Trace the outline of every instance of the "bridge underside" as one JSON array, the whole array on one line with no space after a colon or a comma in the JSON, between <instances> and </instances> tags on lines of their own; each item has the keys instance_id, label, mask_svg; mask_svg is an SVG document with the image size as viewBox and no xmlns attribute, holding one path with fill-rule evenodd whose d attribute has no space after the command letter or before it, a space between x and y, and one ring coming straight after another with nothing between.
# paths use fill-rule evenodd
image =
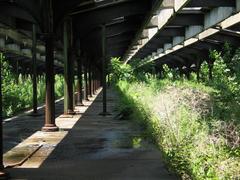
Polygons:
<instances>
[{"instance_id":1,"label":"bridge underside","mask_svg":"<svg viewBox=\"0 0 240 180\"><path fill-rule=\"evenodd\" d=\"M54 74L63 74L65 79L64 100L64 112L66 116L74 114L75 103L74 86L74 77L77 76L78 90L77 105L83 105L83 99L88 99L101 87L103 88L102 105L101 115L108 115L107 106L106 87L107 65L112 57L120 57L126 63L137 60L143 64L154 61L157 70L161 72L163 64L167 64L172 68L186 72L196 71L204 60L210 63L208 55L209 49L221 49L224 43L228 42L234 46L239 47L240 27L240 0L234 0L159 0L70 0L66 1L60 0L0 0L0 49L18 74L31 74L33 78L33 108L35 115L37 111L37 76L46 75L46 100L45 123L42 131L59 131L55 119ZM2 157L0 159L0 166L3 170ZM2 92L0 92L0 101L2 101ZM0 150L3 143L1 139ZM82 89L86 90L82 94Z\"/></svg>"}]
</instances>

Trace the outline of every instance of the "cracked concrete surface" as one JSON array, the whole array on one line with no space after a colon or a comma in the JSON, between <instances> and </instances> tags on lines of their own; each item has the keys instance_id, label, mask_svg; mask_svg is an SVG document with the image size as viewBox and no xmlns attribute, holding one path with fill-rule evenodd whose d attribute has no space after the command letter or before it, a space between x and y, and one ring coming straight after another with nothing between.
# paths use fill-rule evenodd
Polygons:
<instances>
[{"instance_id":1,"label":"cracked concrete surface","mask_svg":"<svg viewBox=\"0 0 240 180\"><path fill-rule=\"evenodd\" d=\"M97 96L93 97L90 102L83 102L87 105L84 107L76 107L77 114L72 117L61 117L63 106L62 102L56 104L57 113L59 116L56 121L60 128L60 132L46 133L38 131L44 123L44 116L36 118L24 116L17 119L4 125L5 131L4 135L5 145L5 163L12 162L17 153L21 152L19 160L31 152L39 143L44 145L21 166L6 170L9 172L12 179L61 179L100 180L117 179L121 180L128 179L130 180L135 179L140 180L144 179L149 180L160 179L164 180L177 179L175 175L168 171L162 159L161 154L151 143L141 138L141 131L132 122L125 120L120 120L116 118L117 112L115 108L118 102L118 95L112 90L108 90L108 110L112 115L104 117L99 115L102 109L101 97L101 93ZM26 132L21 132L25 130L26 128Z\"/></svg>"}]
</instances>

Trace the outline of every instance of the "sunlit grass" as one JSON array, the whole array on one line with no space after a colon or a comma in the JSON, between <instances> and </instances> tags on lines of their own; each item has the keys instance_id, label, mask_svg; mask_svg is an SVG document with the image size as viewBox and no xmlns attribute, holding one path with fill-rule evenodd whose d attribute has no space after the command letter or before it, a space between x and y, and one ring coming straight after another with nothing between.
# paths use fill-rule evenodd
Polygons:
<instances>
[{"instance_id":1,"label":"sunlit grass","mask_svg":"<svg viewBox=\"0 0 240 180\"><path fill-rule=\"evenodd\" d=\"M151 138L162 150L169 164L181 175L183 179L189 178L196 179L232 179L240 177L240 159L238 139L240 138L238 128L231 128L231 132L225 132L226 128L232 127L230 121L228 124L215 115L219 109L214 109L214 104L216 100L213 95L217 90L199 83L183 81L176 81L174 82L167 80L160 81L156 79L152 79L147 82L135 82L129 83L125 81L119 81L118 86L122 95L122 103L119 108L122 111L141 126L145 128L146 137Z\"/></svg>"}]
</instances>

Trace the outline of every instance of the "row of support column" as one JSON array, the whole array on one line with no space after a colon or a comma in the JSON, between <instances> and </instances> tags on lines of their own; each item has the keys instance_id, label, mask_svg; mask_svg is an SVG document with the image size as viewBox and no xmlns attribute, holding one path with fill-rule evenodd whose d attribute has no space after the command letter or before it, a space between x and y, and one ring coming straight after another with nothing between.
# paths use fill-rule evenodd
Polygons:
<instances>
[{"instance_id":1,"label":"row of support column","mask_svg":"<svg viewBox=\"0 0 240 180\"><path fill-rule=\"evenodd\" d=\"M51 132L57 131L60 129L56 126L55 119L55 90L54 85L55 81L54 62L54 46L53 19L52 1L45 1L44 26L44 38L46 50L46 78L45 121L42 131ZM103 86L103 111L100 115L108 115L107 111L106 92L106 61L105 63L106 55L105 46L106 42L105 31L105 26L102 26L102 54L103 52L102 61L102 80L99 79L100 75L100 71L94 68L92 62L85 59L84 64L82 56L77 58L77 102L76 100L78 106L83 106L83 99L89 100L89 97L92 97L101 86ZM64 92L64 114L74 114L74 76L73 45L71 23L71 19L66 18L64 22L64 79L65 83ZM38 111L37 110L38 103L37 98L37 68L36 47L37 45L36 26L34 23L32 30L33 34L32 39L32 66L33 98L33 114L37 115ZM3 146L2 125L2 88L1 61L0 64L0 177L5 176L5 172L1 172L4 168L3 163L3 151L2 144ZM85 96L84 98L83 91L83 79L85 86Z\"/></svg>"}]
</instances>

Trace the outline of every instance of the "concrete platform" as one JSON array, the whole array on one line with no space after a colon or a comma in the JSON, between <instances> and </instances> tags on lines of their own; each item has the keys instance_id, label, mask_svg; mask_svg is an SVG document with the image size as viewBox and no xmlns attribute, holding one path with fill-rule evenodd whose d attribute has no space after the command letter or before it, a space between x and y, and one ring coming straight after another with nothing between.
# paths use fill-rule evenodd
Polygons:
<instances>
[{"instance_id":1,"label":"concrete platform","mask_svg":"<svg viewBox=\"0 0 240 180\"><path fill-rule=\"evenodd\" d=\"M56 121L60 128L60 132L48 133L38 131L43 124L43 116L35 118L24 116L18 118L4 125L5 155L5 165L12 164L22 160L25 156L32 155L21 165L14 168L7 169L12 179L58 179L68 179L93 180L117 179L121 180L128 179L130 180L135 179L140 180L144 179L148 180L161 179L165 180L170 179L178 179L175 175L169 172L162 160L161 154L153 145L142 138L140 130L131 122L126 120L120 120L116 118L117 113L116 106L118 102L118 96L112 90L108 90L108 108L111 115L104 117L99 115L102 109L101 94L92 98L91 101L85 102L86 107L76 107L77 114L70 117L62 117L63 102L56 103L58 117Z\"/></svg>"}]
</instances>

